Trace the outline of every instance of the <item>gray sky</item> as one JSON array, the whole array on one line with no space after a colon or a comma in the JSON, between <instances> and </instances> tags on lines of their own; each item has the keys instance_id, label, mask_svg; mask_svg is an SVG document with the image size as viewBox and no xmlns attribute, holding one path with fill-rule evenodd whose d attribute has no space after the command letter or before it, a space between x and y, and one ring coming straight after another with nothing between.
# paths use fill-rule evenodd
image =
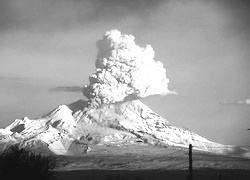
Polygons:
<instances>
[{"instance_id":1,"label":"gray sky","mask_svg":"<svg viewBox=\"0 0 250 180\"><path fill-rule=\"evenodd\" d=\"M4 127L16 119L25 116L33 118L43 115L59 105L75 101L83 97L78 87L88 83L88 76L93 72L97 50L95 44L97 40L101 39L105 31L115 28L122 32L134 35L139 46L152 45L156 53L156 59L163 62L170 80L170 90L175 89L180 95L158 96L151 97L141 100L151 108L167 119L174 125L187 128L211 140L225 144L250 145L250 132L246 130L250 125L250 105L246 103L238 103L250 98L250 4L248 0L179 0L160 0L61 0L0 0L0 117L0 127Z\"/></svg>"}]
</instances>

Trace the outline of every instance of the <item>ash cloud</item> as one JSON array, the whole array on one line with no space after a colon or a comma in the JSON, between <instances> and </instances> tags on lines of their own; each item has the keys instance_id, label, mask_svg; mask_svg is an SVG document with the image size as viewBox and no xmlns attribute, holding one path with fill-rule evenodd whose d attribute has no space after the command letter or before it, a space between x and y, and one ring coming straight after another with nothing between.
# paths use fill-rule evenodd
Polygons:
<instances>
[{"instance_id":1,"label":"ash cloud","mask_svg":"<svg viewBox=\"0 0 250 180\"><path fill-rule=\"evenodd\" d=\"M124 34L117 30L111 30L106 32L102 40L97 41L98 52L96 61L95 63L96 69L89 78L90 84L83 87L83 93L90 101L93 106L97 107L103 104L108 104L122 101L126 99L148 97L146 96L157 95L176 94L176 92L168 90L168 86L169 80L166 76L166 70L161 62L154 60L155 53L153 49L149 44L143 47L136 45L134 36L130 35Z\"/></svg>"}]
</instances>

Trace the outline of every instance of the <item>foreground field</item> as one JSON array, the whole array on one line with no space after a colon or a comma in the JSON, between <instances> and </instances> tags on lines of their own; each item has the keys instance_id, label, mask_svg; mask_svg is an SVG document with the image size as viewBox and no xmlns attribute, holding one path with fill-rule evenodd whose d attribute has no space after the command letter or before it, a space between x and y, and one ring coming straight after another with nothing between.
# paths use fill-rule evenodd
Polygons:
<instances>
[{"instance_id":1,"label":"foreground field","mask_svg":"<svg viewBox=\"0 0 250 180\"><path fill-rule=\"evenodd\" d=\"M184 180L188 179L188 172L184 170L138 170L134 171L116 170L75 170L77 171L61 172L57 172L55 177L59 180L152 180L150 179L157 180ZM250 176L250 172L245 170L239 170L223 169L219 170L215 169L201 169L197 170L194 170L193 180L245 180L249 180Z\"/></svg>"},{"instance_id":2,"label":"foreground field","mask_svg":"<svg viewBox=\"0 0 250 180\"><path fill-rule=\"evenodd\" d=\"M55 172L55 179L60 180L73 179L71 180L84 179L135 179L139 180L150 179L187 179L188 175L188 153L187 149L181 148L174 148L158 147L142 145L135 145L119 147L114 146L110 147L102 146L91 147L96 150L88 154L80 156L62 156L58 157L58 166ZM231 180L235 179L250 180L250 159L235 157L222 156L194 151L193 154L193 179L226 179Z\"/></svg>"}]
</instances>

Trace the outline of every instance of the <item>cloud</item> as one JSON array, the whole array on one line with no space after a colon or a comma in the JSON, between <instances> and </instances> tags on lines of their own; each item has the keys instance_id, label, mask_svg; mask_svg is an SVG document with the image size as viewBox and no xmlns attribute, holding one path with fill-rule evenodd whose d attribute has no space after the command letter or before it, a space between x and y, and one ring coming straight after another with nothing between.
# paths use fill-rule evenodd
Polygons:
<instances>
[{"instance_id":1,"label":"cloud","mask_svg":"<svg viewBox=\"0 0 250 180\"><path fill-rule=\"evenodd\" d=\"M63 87L58 87L50 89L51 91L58 92L77 92L75 93L81 92L82 94L82 89L84 89L80 86L61 86Z\"/></svg>"},{"instance_id":2,"label":"cloud","mask_svg":"<svg viewBox=\"0 0 250 180\"><path fill-rule=\"evenodd\" d=\"M153 49L150 45L146 45L146 47L141 47L135 44L135 36L124 34L117 30L111 30L106 32L102 40L97 41L98 52L95 64L96 65L96 69L89 79L90 83L83 88L84 95L90 100L92 105L97 107L103 104L108 104L122 101L131 97L139 98L155 95L177 94L175 93L177 92L168 90L168 86L169 80L166 76L166 70L163 65L162 62L154 60L155 53Z\"/></svg>"},{"instance_id":3,"label":"cloud","mask_svg":"<svg viewBox=\"0 0 250 180\"><path fill-rule=\"evenodd\" d=\"M232 102L223 102L220 104L231 105L250 105L250 99L245 99L247 100L240 100Z\"/></svg>"},{"instance_id":4,"label":"cloud","mask_svg":"<svg viewBox=\"0 0 250 180\"><path fill-rule=\"evenodd\" d=\"M65 30L72 29L76 28L80 26L83 27L89 25L93 23L112 22L116 22L125 17L132 15L136 18L146 18L145 14L147 14L160 5L160 4L165 1L161 0L154 1L152 0L110 0L54 0L50 1L38 0L14 0L8 1L4 0L0 0L0 29L11 29L15 28L28 29L35 29L40 31L45 30L50 30L56 29Z\"/></svg>"},{"instance_id":5,"label":"cloud","mask_svg":"<svg viewBox=\"0 0 250 180\"><path fill-rule=\"evenodd\" d=\"M238 104L243 104L250 105L250 99L247 99L243 101L237 101Z\"/></svg>"}]
</instances>

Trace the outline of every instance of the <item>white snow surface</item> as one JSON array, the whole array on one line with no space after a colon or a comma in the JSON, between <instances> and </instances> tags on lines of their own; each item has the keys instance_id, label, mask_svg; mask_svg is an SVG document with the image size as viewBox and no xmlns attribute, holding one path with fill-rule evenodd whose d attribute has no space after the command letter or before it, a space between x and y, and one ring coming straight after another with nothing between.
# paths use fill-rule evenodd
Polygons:
<instances>
[{"instance_id":1,"label":"white snow surface","mask_svg":"<svg viewBox=\"0 0 250 180\"><path fill-rule=\"evenodd\" d=\"M128 101L120 103L105 105L100 108L89 108L83 105L88 103L80 100L67 106L63 105L60 106L47 115L41 118L31 120L26 117L22 119L17 119L11 124L5 128L0 130L0 144L19 144L22 146L36 147L40 143L44 144L50 151L56 154L63 155L70 154L68 151L72 142L81 138L85 134L87 138L92 133L100 135L100 144L113 144L136 141L131 140L135 137L143 142L153 145L174 146L188 148L189 144L192 144L196 150L204 151L218 154L247 156L246 155L250 153L243 149L230 145L224 145L210 141L199 135L186 129L173 126L165 119L151 110L139 100ZM112 132L111 129L115 129L116 133Z\"/></svg>"},{"instance_id":2,"label":"white snow surface","mask_svg":"<svg viewBox=\"0 0 250 180\"><path fill-rule=\"evenodd\" d=\"M60 106L49 114L47 116L33 120L31 120L26 117L22 119L17 119L11 124L4 129L0 129L0 141L5 143L12 142L12 144L19 143L23 146L36 146L36 143L41 141L47 146L49 150L56 154L66 154L68 148L66 143L62 143L66 140L70 142L75 139L73 135L76 128L76 123L75 119L72 115L72 111L65 105ZM15 133L19 135L19 139L14 138Z\"/></svg>"}]
</instances>

